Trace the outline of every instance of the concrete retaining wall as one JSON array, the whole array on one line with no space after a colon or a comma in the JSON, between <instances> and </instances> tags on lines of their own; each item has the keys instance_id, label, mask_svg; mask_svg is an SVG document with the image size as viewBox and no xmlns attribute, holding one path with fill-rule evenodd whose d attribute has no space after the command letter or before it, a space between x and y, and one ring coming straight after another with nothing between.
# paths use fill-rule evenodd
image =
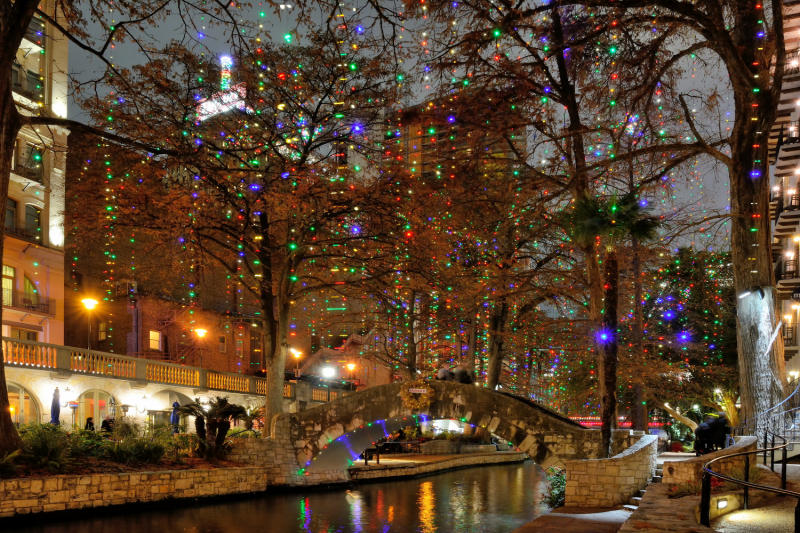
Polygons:
<instances>
[{"instance_id":1,"label":"concrete retaining wall","mask_svg":"<svg viewBox=\"0 0 800 533\"><path fill-rule=\"evenodd\" d=\"M25 514L71 510L134 503L153 502L170 498L194 498L247 493L267 490L267 469L256 467L201 470L185 470L118 474L62 475L38 479L17 479L0 481L0 517L8 517Z\"/></svg>"},{"instance_id":2,"label":"concrete retaining wall","mask_svg":"<svg viewBox=\"0 0 800 533\"><path fill-rule=\"evenodd\" d=\"M715 458L735 453L755 450L757 446L756 437L740 437L734 445L725 449L684 461L665 461L663 467L663 483L672 484L691 482L700 482L702 475L702 468L704 464ZM725 473L736 467L743 470L744 464L744 456L719 461L714 464L714 471L721 473ZM755 455L751 455L751 464L755 464Z\"/></svg>"},{"instance_id":3,"label":"concrete retaining wall","mask_svg":"<svg viewBox=\"0 0 800 533\"><path fill-rule=\"evenodd\" d=\"M580 507L614 507L628 503L629 499L649 483L655 471L657 454L657 436L647 435L639 438L635 444L616 456L606 459L566 461L566 476L565 505Z\"/></svg>"}]
</instances>

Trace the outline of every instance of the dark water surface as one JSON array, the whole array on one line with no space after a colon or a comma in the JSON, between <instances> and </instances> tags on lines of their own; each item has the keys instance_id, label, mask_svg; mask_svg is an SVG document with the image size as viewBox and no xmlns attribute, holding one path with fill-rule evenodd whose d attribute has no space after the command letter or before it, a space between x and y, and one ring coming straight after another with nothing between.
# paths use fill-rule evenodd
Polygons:
<instances>
[{"instance_id":1,"label":"dark water surface","mask_svg":"<svg viewBox=\"0 0 800 533\"><path fill-rule=\"evenodd\" d=\"M227 501L184 507L179 502L168 508L125 510L98 515L52 520L40 515L31 515L29 523L0 528L5 533L290 533L299 532L312 533L409 532L432 533L508 533L547 511L539 502L544 478L542 470L530 461L517 464L481 467L454 471L417 479L356 485L351 488L322 491L272 493L236 501Z\"/></svg>"}]
</instances>

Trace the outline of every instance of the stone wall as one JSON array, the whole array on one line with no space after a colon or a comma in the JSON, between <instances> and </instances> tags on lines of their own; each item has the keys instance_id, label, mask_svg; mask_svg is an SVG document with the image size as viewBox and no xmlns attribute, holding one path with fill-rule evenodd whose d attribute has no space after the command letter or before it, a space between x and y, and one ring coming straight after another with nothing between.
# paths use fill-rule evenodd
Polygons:
<instances>
[{"instance_id":1,"label":"stone wall","mask_svg":"<svg viewBox=\"0 0 800 533\"><path fill-rule=\"evenodd\" d=\"M655 472L657 453L657 438L654 434L639 437L638 442L620 454L608 459L566 461L566 472L565 506L581 507L616 507L627 503L631 497L647 486Z\"/></svg>"},{"instance_id":2,"label":"stone wall","mask_svg":"<svg viewBox=\"0 0 800 533\"><path fill-rule=\"evenodd\" d=\"M488 445L462 444L460 451L461 454L484 453L493 452L497 452L497 448L494 444Z\"/></svg>"},{"instance_id":3,"label":"stone wall","mask_svg":"<svg viewBox=\"0 0 800 533\"><path fill-rule=\"evenodd\" d=\"M699 482L701 478L703 465L713 459L730 454L755 450L757 446L756 437L746 436L739 437L736 443L731 447L685 461L665 461L663 467L663 483L674 484L690 482ZM714 471L721 473L729 472L732 468L737 467L743 470L744 466L744 455L733 458L719 461L714 464ZM753 459L756 455L751 455L751 463L755 464Z\"/></svg>"},{"instance_id":4,"label":"stone wall","mask_svg":"<svg viewBox=\"0 0 800 533\"><path fill-rule=\"evenodd\" d=\"M261 467L267 472L270 486L300 486L333 484L350 482L348 470L329 470L308 472L299 465L295 454L295 450L287 436L282 438L274 439L251 438L243 439L232 439L232 450L227 459L238 462ZM282 436L288 433L277 433Z\"/></svg>"},{"instance_id":5,"label":"stone wall","mask_svg":"<svg viewBox=\"0 0 800 533\"><path fill-rule=\"evenodd\" d=\"M24 514L71 510L134 503L152 502L172 498L195 498L265 491L267 484L267 474L265 468L255 467L201 470L184 470L118 474L62 475L44 478L0 480L0 518Z\"/></svg>"},{"instance_id":6,"label":"stone wall","mask_svg":"<svg viewBox=\"0 0 800 533\"><path fill-rule=\"evenodd\" d=\"M430 463L425 463L418 465L399 467L392 467L385 465L360 466L351 470L350 475L352 480L365 480L392 477L405 477L418 476L461 467L520 462L524 460L525 454L521 452L506 452L508 453L476 454Z\"/></svg>"},{"instance_id":7,"label":"stone wall","mask_svg":"<svg viewBox=\"0 0 800 533\"><path fill-rule=\"evenodd\" d=\"M453 441L443 440L434 440L425 442L420 445L420 450L422 454L431 455L443 455L458 454L460 445L459 443Z\"/></svg>"}]
</instances>

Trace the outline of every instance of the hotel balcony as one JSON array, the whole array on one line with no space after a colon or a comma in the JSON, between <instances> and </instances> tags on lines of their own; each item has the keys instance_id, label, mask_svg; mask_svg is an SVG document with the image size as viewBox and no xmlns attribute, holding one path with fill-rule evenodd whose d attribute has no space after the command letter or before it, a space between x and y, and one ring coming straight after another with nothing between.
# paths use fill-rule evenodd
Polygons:
<instances>
[{"instance_id":1,"label":"hotel balcony","mask_svg":"<svg viewBox=\"0 0 800 533\"><path fill-rule=\"evenodd\" d=\"M790 299L794 290L800 287L800 272L798 269L797 251L785 251L779 258L775 265L775 277L777 284L778 295L782 299Z\"/></svg>"},{"instance_id":2,"label":"hotel balcony","mask_svg":"<svg viewBox=\"0 0 800 533\"><path fill-rule=\"evenodd\" d=\"M800 194L794 189L789 189L784 192L782 188L778 191L775 191L777 198L775 209L775 229L773 235L776 239L787 238L797 235L800 230ZM772 206L772 197L771 199L771 208Z\"/></svg>"},{"instance_id":3,"label":"hotel balcony","mask_svg":"<svg viewBox=\"0 0 800 533\"><path fill-rule=\"evenodd\" d=\"M21 291L8 289L3 289L2 294L2 303L4 308L9 308L32 313L50 316L55 316L56 312L56 303L54 299L45 297L38 293L29 293Z\"/></svg>"},{"instance_id":4,"label":"hotel balcony","mask_svg":"<svg viewBox=\"0 0 800 533\"><path fill-rule=\"evenodd\" d=\"M785 319L782 328L784 344L785 359L788 360L795 356L798 352L797 323L790 319L788 320Z\"/></svg>"},{"instance_id":5,"label":"hotel balcony","mask_svg":"<svg viewBox=\"0 0 800 533\"><path fill-rule=\"evenodd\" d=\"M35 18L31 20L25 33L20 48L24 50L29 54L39 54L43 48L45 36L44 27L43 23L38 19Z\"/></svg>"}]
</instances>

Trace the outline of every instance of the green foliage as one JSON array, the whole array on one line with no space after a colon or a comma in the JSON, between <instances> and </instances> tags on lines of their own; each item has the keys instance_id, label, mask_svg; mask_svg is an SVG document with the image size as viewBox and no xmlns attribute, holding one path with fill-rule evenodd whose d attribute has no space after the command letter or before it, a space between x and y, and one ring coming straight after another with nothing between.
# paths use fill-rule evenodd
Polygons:
<instances>
[{"instance_id":1,"label":"green foliage","mask_svg":"<svg viewBox=\"0 0 800 533\"><path fill-rule=\"evenodd\" d=\"M227 438L261 438L261 432L254 430L250 430L238 428L231 428L227 434Z\"/></svg>"},{"instance_id":2,"label":"green foliage","mask_svg":"<svg viewBox=\"0 0 800 533\"><path fill-rule=\"evenodd\" d=\"M599 237L603 238L606 246L613 248L628 238L635 238L642 242L654 240L657 230L662 224L659 218L650 214L648 209L642 205L634 192L621 196L599 197L588 193L574 201L573 208L564 212L561 222L572 239L581 244L592 243Z\"/></svg>"},{"instance_id":3,"label":"green foliage","mask_svg":"<svg viewBox=\"0 0 800 533\"><path fill-rule=\"evenodd\" d=\"M14 476L19 470L21 467L17 463L21 455L21 450L15 450L14 452L6 453L0 460L0 478L6 478Z\"/></svg>"},{"instance_id":4,"label":"green foliage","mask_svg":"<svg viewBox=\"0 0 800 533\"><path fill-rule=\"evenodd\" d=\"M751 483L758 484L762 476L763 472L757 465L751 465L749 472L749 482ZM724 474L735 479L744 480L744 466L736 466ZM723 490L730 491L742 490L744 486L734 483L723 481L722 486Z\"/></svg>"},{"instance_id":5,"label":"green foliage","mask_svg":"<svg viewBox=\"0 0 800 533\"><path fill-rule=\"evenodd\" d=\"M45 468L54 473L61 473L67 470L72 463L70 456L70 436L62 426L47 424L29 424L20 429L20 434L23 443L22 452L22 459L33 466L39 468Z\"/></svg>"},{"instance_id":6,"label":"green foliage","mask_svg":"<svg viewBox=\"0 0 800 533\"><path fill-rule=\"evenodd\" d=\"M542 495L540 502L552 509L564 506L565 502L566 474L565 470L560 468L552 467L545 472L549 487L548 492Z\"/></svg>"},{"instance_id":7,"label":"green foliage","mask_svg":"<svg viewBox=\"0 0 800 533\"><path fill-rule=\"evenodd\" d=\"M694 481L682 483L676 485L670 486L667 493L669 498L674 499L680 498L686 496L699 494L703 484L699 481Z\"/></svg>"},{"instance_id":8,"label":"green foliage","mask_svg":"<svg viewBox=\"0 0 800 533\"><path fill-rule=\"evenodd\" d=\"M226 440L232 421L241 420L248 416L246 409L239 405L229 403L227 397L218 397L210 399L207 406L202 405L198 399L180 408L181 414L194 417L197 437L197 447L193 450L199 456L211 459L218 459L229 453L231 446Z\"/></svg>"},{"instance_id":9,"label":"green foliage","mask_svg":"<svg viewBox=\"0 0 800 533\"><path fill-rule=\"evenodd\" d=\"M101 458L106 456L106 440L103 434L98 432L81 429L73 432L70 436L70 453L72 456Z\"/></svg>"}]
</instances>

